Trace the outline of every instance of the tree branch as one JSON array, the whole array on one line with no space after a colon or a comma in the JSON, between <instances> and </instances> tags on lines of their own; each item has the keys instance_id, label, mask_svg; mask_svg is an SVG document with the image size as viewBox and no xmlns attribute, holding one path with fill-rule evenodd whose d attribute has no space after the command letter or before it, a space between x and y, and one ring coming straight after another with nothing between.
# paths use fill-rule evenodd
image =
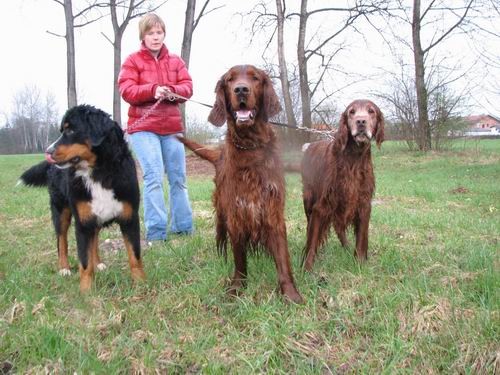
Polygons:
<instances>
[{"instance_id":1,"label":"tree branch","mask_svg":"<svg viewBox=\"0 0 500 375\"><path fill-rule=\"evenodd\" d=\"M61 37L64 38L67 36L59 34L52 32L48 30L46 30L47 33L57 37Z\"/></svg>"},{"instance_id":2,"label":"tree branch","mask_svg":"<svg viewBox=\"0 0 500 375\"><path fill-rule=\"evenodd\" d=\"M111 45L114 45L113 41L103 32L101 32L101 33L109 43L110 41Z\"/></svg>"},{"instance_id":3,"label":"tree branch","mask_svg":"<svg viewBox=\"0 0 500 375\"><path fill-rule=\"evenodd\" d=\"M438 44L444 39L455 29L463 22L474 1L475 0L470 0L470 1L466 8L464 13L460 19L447 31L439 38L433 43L429 45L426 49L423 50L424 55L425 54L434 47Z\"/></svg>"}]
</instances>

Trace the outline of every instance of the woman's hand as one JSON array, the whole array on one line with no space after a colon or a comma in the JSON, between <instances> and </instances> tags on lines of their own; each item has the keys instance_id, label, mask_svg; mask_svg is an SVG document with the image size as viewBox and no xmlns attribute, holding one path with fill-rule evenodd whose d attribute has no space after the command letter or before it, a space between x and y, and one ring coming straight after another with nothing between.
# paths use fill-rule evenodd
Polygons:
<instances>
[{"instance_id":1,"label":"woman's hand","mask_svg":"<svg viewBox=\"0 0 500 375\"><path fill-rule=\"evenodd\" d=\"M174 101L175 99L172 92L168 87L164 86L159 86L156 88L155 95L155 99L166 98L171 101Z\"/></svg>"}]
</instances>

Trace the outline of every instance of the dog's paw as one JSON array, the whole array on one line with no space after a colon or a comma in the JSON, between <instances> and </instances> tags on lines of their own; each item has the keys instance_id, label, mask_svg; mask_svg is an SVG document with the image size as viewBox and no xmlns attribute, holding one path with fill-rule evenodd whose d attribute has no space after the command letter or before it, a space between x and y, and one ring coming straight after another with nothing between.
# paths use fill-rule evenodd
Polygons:
<instances>
[{"instance_id":1,"label":"dog's paw","mask_svg":"<svg viewBox=\"0 0 500 375\"><path fill-rule=\"evenodd\" d=\"M99 271L103 271L107 269L107 266L103 263L99 263L98 265L97 263L96 269Z\"/></svg>"},{"instance_id":2,"label":"dog's paw","mask_svg":"<svg viewBox=\"0 0 500 375\"><path fill-rule=\"evenodd\" d=\"M71 274L71 270L67 268L63 268L59 270L59 275L62 276L70 276Z\"/></svg>"}]
</instances>

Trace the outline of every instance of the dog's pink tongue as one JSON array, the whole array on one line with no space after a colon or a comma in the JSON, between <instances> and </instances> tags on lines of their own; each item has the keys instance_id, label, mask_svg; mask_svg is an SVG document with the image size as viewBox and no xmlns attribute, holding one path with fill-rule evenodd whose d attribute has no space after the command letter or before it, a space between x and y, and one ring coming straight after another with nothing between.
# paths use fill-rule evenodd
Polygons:
<instances>
[{"instance_id":1,"label":"dog's pink tongue","mask_svg":"<svg viewBox=\"0 0 500 375\"><path fill-rule=\"evenodd\" d=\"M50 164L54 164L55 162L56 161L52 158L51 154L47 153L45 153L45 158Z\"/></svg>"}]
</instances>

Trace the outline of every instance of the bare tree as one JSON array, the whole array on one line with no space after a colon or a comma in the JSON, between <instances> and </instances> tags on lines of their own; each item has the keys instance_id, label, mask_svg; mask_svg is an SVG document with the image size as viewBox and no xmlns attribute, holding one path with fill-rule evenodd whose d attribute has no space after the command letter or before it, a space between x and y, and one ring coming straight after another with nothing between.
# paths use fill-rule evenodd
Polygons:
<instances>
[{"instance_id":1,"label":"bare tree","mask_svg":"<svg viewBox=\"0 0 500 375\"><path fill-rule=\"evenodd\" d=\"M381 29L377 29L385 40L390 51L400 59L402 51L399 47L404 44L411 52L412 70L403 72L413 78L404 77L405 87L415 90L413 96L408 93L407 98L415 98L414 114L416 118L413 134L406 134L419 150L426 151L438 146L443 142L432 137L442 138L442 134L436 131L435 124L445 122L436 120L434 109L439 103L446 103L446 108L463 109L473 90L474 81L480 82L479 72L488 70L477 68L480 62L493 70L498 70L498 51L485 49L485 41L499 38L497 0L394 0L395 6L388 13L391 17L386 25L386 29L392 29L390 37L386 39L386 33ZM460 36L460 47L453 46L454 50L450 51L450 42L454 37L456 41ZM457 58L464 51L473 52L476 48L476 54L468 53L464 62ZM455 92L452 88L456 83L465 88ZM494 80L483 78L490 83ZM486 27L484 21L489 21ZM481 91L486 91L482 86Z\"/></svg>"},{"instance_id":2,"label":"bare tree","mask_svg":"<svg viewBox=\"0 0 500 375\"><path fill-rule=\"evenodd\" d=\"M196 15L196 4L197 0L187 0L185 18L183 38L181 52L181 57L185 63L187 68L189 68L192 40L193 35L195 30L199 24L201 18L223 7L224 6L220 6L209 9L207 9L209 4L211 0L205 0L198 15Z\"/></svg>"},{"instance_id":3,"label":"bare tree","mask_svg":"<svg viewBox=\"0 0 500 375\"><path fill-rule=\"evenodd\" d=\"M400 60L400 73L392 73L388 83L388 88L377 95L387 104L385 114L387 119L391 119L396 134L392 134L393 138L405 141L410 150L416 149L416 143L418 127L417 103L414 79L409 75L403 62Z\"/></svg>"},{"instance_id":4,"label":"bare tree","mask_svg":"<svg viewBox=\"0 0 500 375\"><path fill-rule=\"evenodd\" d=\"M271 36L267 42L262 57L266 62L265 68L272 78L279 77L281 88L277 90L282 92L279 96L283 98L284 116L281 113L277 115L276 120L281 122L285 122L291 126L297 126L297 119L301 116L297 109L301 109L299 97L294 95L292 91L290 75L295 71L290 72L286 57L285 40L285 22L287 21L286 10L286 0L275 0L276 14L269 12L266 1L262 0L254 7L250 13L256 15L252 25L250 33L251 34L250 43L253 41L253 37L266 28L272 28ZM266 50L269 49L275 35L277 36L278 65L266 61L265 55Z\"/></svg>"},{"instance_id":5,"label":"bare tree","mask_svg":"<svg viewBox=\"0 0 500 375\"><path fill-rule=\"evenodd\" d=\"M324 112L326 103L335 92L325 86L323 80L326 74L334 69L334 58L345 49L343 43L338 41L347 31L353 29L355 23L362 19L366 20L372 15L386 12L388 0L358 0L351 6L327 7L308 10L308 0L301 0L299 11L286 11L286 0L275 0L277 14L269 13L266 1L262 0L252 11L255 17L252 28L253 32L259 29L264 29L270 27L274 28L266 47L267 48L276 33L278 37L278 56L280 63L280 76L282 84L287 81L282 78L288 74L283 58L284 40L281 42L281 21L298 19L298 34L296 50L300 95L301 121L303 126L311 127L313 115L320 109ZM333 23L332 30L322 33L315 33L308 37L308 30L309 20L316 16L326 14L338 15L342 21ZM316 73L311 79L310 72L312 65L316 68ZM284 96L288 89L283 88ZM322 91L322 97L318 97Z\"/></svg>"},{"instance_id":6,"label":"bare tree","mask_svg":"<svg viewBox=\"0 0 500 375\"><path fill-rule=\"evenodd\" d=\"M87 3L83 9L74 14L72 0L52 0L63 7L65 19L65 34L61 35L54 32L48 31L47 32L56 36L65 38L66 42L67 81L67 95L68 107L76 106L77 102L76 75L75 42L75 37L74 32L75 28L83 27L96 21L103 16L99 15L94 18L88 18L92 10L106 6L106 4L93 0Z\"/></svg>"},{"instance_id":7,"label":"bare tree","mask_svg":"<svg viewBox=\"0 0 500 375\"><path fill-rule=\"evenodd\" d=\"M311 106L310 99L311 99L308 75L306 51L305 50L305 42L307 22L309 15L307 12L307 0L301 0L301 4L299 18L299 32L297 50L297 58L298 64L301 99L302 107L302 126L310 128L312 124L311 113Z\"/></svg>"},{"instance_id":8,"label":"bare tree","mask_svg":"<svg viewBox=\"0 0 500 375\"><path fill-rule=\"evenodd\" d=\"M196 16L196 4L197 0L187 0L186 7L184 29L182 45L181 52L181 57L185 63L187 68L189 68L193 34L200 21L202 17L222 7L218 7L207 10L210 0L205 0L199 13ZM181 114L184 125L186 123L185 118L185 106L183 103L181 106Z\"/></svg>"},{"instance_id":9,"label":"bare tree","mask_svg":"<svg viewBox=\"0 0 500 375\"><path fill-rule=\"evenodd\" d=\"M386 117L392 121L395 132L394 137L405 141L410 150L420 149L419 144L420 134L417 93L415 79L409 71L414 68L407 65L401 59L399 63L400 73L390 73L391 77L388 83L389 88L377 95L387 104ZM459 134L463 130L464 122L459 118L467 103L467 92L455 93L447 83L447 74L436 71L426 83L426 87L429 93L427 101L429 128L432 141L431 148L436 149L441 149L447 144L448 136Z\"/></svg>"},{"instance_id":10,"label":"bare tree","mask_svg":"<svg viewBox=\"0 0 500 375\"><path fill-rule=\"evenodd\" d=\"M311 108L311 99L316 93L322 84L323 79L325 75L332 67L332 61L344 48L343 43L337 43L332 50L331 46L339 37L355 27L355 24L361 20L368 20L371 15L386 14L388 7L388 0L358 0L352 5L333 7L327 7L308 10L307 4L307 0L301 0L300 14L291 14L299 17L299 33L297 51L302 103L302 119L304 126L310 126L312 113L333 93L326 94L326 97L319 101L314 108ZM322 36L314 43L312 39L308 42L306 42L307 23L310 18L322 14L336 14L343 15L342 21L328 34ZM310 62L313 57L319 58L319 73L315 81L311 82L308 77L308 70Z\"/></svg>"},{"instance_id":11,"label":"bare tree","mask_svg":"<svg viewBox=\"0 0 500 375\"><path fill-rule=\"evenodd\" d=\"M13 101L13 111L11 114L9 122L12 126L12 136L21 147L17 152L42 152L47 146L57 127L57 111L54 94L47 92L44 96L40 89L34 85L27 85L14 94Z\"/></svg>"},{"instance_id":12,"label":"bare tree","mask_svg":"<svg viewBox=\"0 0 500 375\"><path fill-rule=\"evenodd\" d=\"M153 12L159 8L169 0L165 0L155 6L155 0L109 0L110 15L113 28L114 37L113 41L103 33L104 37L112 44L113 48L113 117L116 122L121 123L121 98L117 82L119 73L121 68L121 62L122 40L124 33L131 20L141 16L149 12Z\"/></svg>"},{"instance_id":13,"label":"bare tree","mask_svg":"<svg viewBox=\"0 0 500 375\"><path fill-rule=\"evenodd\" d=\"M421 0L413 0L412 35L412 43L415 67L415 83L417 99L419 133L418 144L419 150L426 151L432 149L431 136L431 126L429 121L428 102L428 89L426 83L425 62L426 58L430 51L438 46L456 30L465 25L468 14L473 8L475 0L468 0L462 4L458 4L455 0L453 4L447 5L445 1L431 1L425 9L421 11ZM435 27L432 37L427 46L423 47L421 39L422 29L423 25L431 25ZM449 16L455 18L454 23L445 28L436 28L437 22L441 23L443 11ZM432 12L439 12L441 16L432 18ZM479 5L477 1L475 5Z\"/></svg>"}]
</instances>

